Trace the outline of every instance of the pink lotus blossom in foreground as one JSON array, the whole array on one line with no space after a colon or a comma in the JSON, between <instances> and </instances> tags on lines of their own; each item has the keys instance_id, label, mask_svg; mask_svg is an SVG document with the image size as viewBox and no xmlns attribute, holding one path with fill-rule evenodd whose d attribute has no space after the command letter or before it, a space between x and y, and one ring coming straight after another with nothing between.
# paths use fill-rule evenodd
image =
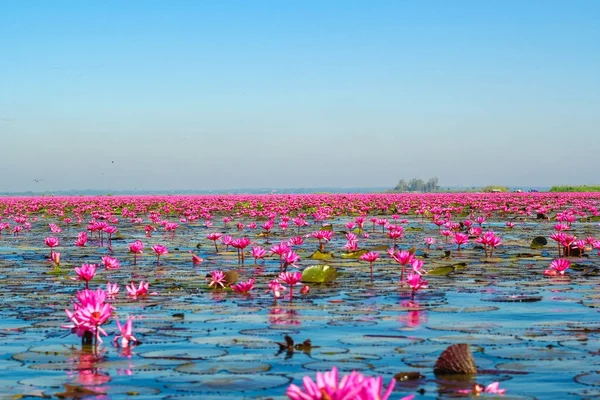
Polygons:
<instances>
[{"instance_id":1,"label":"pink lotus blossom in foreground","mask_svg":"<svg viewBox=\"0 0 600 400\"><path fill-rule=\"evenodd\" d=\"M297 253L292 250L290 250L285 253L284 253L282 257L283 267L283 271L286 272L288 266L291 266L295 268L299 267L295 265L299 260L300 262L300 258Z\"/></svg>"},{"instance_id":2,"label":"pink lotus blossom in foreground","mask_svg":"<svg viewBox=\"0 0 600 400\"><path fill-rule=\"evenodd\" d=\"M316 374L316 380L314 381L308 376L303 377L303 388L293 384L288 387L286 395L292 400L386 400L390 397L396 382L393 378L387 389L382 394L383 388L383 381L382 377L367 377L356 371L344 376L340 381L337 367L333 367L331 371ZM400 400L410 400L415 397L411 395Z\"/></svg>"},{"instance_id":3,"label":"pink lotus blossom in foreground","mask_svg":"<svg viewBox=\"0 0 600 400\"><path fill-rule=\"evenodd\" d=\"M404 277L405 266L411 263L414 258L414 256L411 252L402 250L403 251L397 251L395 252L393 248L388 249L388 253L395 261L401 265L401 275L400 280L403 281Z\"/></svg>"},{"instance_id":4,"label":"pink lotus blossom in foreground","mask_svg":"<svg viewBox=\"0 0 600 400\"><path fill-rule=\"evenodd\" d=\"M106 332L100 327L109 320L114 309L111 305L105 302L107 296L105 291L98 289L94 291L86 289L78 292L76 298L78 300L73 302L74 311L64 310L73 324L62 327L70 329L79 336L84 336L87 332L98 341L102 342L100 334L107 336Z\"/></svg>"}]
</instances>

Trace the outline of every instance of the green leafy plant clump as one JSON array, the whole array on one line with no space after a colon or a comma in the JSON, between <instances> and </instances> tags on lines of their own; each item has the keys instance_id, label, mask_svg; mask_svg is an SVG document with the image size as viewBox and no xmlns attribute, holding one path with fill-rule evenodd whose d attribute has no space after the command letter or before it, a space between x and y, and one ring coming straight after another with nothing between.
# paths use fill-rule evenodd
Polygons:
<instances>
[{"instance_id":1,"label":"green leafy plant clump","mask_svg":"<svg viewBox=\"0 0 600 400\"><path fill-rule=\"evenodd\" d=\"M559 186L552 186L550 190L550 192L600 192L600 185L584 185L572 186L563 185Z\"/></svg>"}]
</instances>

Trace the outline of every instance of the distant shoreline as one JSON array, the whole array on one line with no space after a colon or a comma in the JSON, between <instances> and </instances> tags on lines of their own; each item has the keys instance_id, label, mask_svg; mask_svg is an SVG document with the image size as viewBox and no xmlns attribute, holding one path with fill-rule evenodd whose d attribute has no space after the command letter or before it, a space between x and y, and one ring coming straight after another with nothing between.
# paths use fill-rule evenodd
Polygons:
<instances>
[{"instance_id":1,"label":"distant shoreline","mask_svg":"<svg viewBox=\"0 0 600 400\"><path fill-rule=\"evenodd\" d=\"M340 194L363 193L391 193L391 187L365 187L349 188L321 187L319 188L261 188L251 189L247 188L235 189L194 190L190 189L186 190L97 190L90 189L80 190L35 191L7 192L0 192L0 196L16 197L23 196L100 196L112 195L114 196L131 195L215 195L238 194L317 194L322 193ZM438 193L459 192L474 192L484 188L479 186L465 187L452 186L450 187L442 187ZM526 192L533 188L537 189L540 192L546 192L550 191L550 187L516 186L508 186L511 191L521 190Z\"/></svg>"}]
</instances>

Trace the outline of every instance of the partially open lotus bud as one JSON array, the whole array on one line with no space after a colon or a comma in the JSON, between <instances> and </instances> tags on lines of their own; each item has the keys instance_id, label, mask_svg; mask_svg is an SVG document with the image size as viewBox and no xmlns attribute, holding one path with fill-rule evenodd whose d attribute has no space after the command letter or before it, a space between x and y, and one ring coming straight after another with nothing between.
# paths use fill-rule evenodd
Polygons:
<instances>
[{"instance_id":1,"label":"partially open lotus bud","mask_svg":"<svg viewBox=\"0 0 600 400\"><path fill-rule=\"evenodd\" d=\"M455 344L450 346L442 352L435 365L434 370L434 374L476 374L477 370L469 344Z\"/></svg>"}]
</instances>

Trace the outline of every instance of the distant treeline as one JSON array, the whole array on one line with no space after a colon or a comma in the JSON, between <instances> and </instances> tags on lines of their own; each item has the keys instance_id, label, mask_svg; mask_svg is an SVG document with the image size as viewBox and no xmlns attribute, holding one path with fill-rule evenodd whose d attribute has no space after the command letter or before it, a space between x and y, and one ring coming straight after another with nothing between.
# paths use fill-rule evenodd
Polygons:
<instances>
[{"instance_id":1,"label":"distant treeline","mask_svg":"<svg viewBox=\"0 0 600 400\"><path fill-rule=\"evenodd\" d=\"M436 192L440 190L439 181L438 177L433 177L426 182L421 179L411 179L407 182L402 178L393 190L395 192Z\"/></svg>"},{"instance_id":2,"label":"distant treeline","mask_svg":"<svg viewBox=\"0 0 600 400\"><path fill-rule=\"evenodd\" d=\"M552 186L550 190L550 192L600 192L600 185L594 185L590 186L586 185L581 185L579 186Z\"/></svg>"}]
</instances>

